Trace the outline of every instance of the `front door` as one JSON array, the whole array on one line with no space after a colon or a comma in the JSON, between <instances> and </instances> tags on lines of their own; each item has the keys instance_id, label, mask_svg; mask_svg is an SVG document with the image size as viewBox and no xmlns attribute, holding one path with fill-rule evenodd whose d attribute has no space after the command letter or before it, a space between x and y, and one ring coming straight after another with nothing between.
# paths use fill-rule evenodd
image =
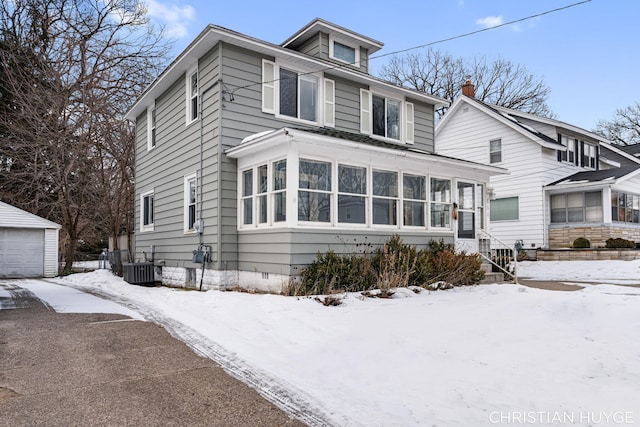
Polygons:
<instances>
[{"instance_id":1,"label":"front door","mask_svg":"<svg viewBox=\"0 0 640 427\"><path fill-rule=\"evenodd\" d=\"M470 182L457 181L457 200L454 209L455 250L470 253L478 252L477 228L482 226L482 219L484 215L483 202L484 185Z\"/></svg>"}]
</instances>

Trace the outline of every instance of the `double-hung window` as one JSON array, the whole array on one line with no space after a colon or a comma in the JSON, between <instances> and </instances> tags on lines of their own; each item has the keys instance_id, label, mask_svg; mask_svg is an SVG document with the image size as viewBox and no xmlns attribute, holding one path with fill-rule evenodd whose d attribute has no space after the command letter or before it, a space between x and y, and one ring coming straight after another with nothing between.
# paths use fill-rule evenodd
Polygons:
<instances>
[{"instance_id":1,"label":"double-hung window","mask_svg":"<svg viewBox=\"0 0 640 427\"><path fill-rule=\"evenodd\" d=\"M440 228L450 228L451 212L451 180L447 179L431 178L430 195L431 227Z\"/></svg>"},{"instance_id":2,"label":"double-hung window","mask_svg":"<svg viewBox=\"0 0 640 427\"><path fill-rule=\"evenodd\" d=\"M392 225L397 225L398 194L398 172L379 170L372 170L372 183L373 195L372 206L373 224Z\"/></svg>"},{"instance_id":3,"label":"double-hung window","mask_svg":"<svg viewBox=\"0 0 640 427\"><path fill-rule=\"evenodd\" d=\"M258 166L257 171L257 183L258 187L257 192L258 222L260 224L266 224L268 220L268 171L266 163L265 165Z\"/></svg>"},{"instance_id":4,"label":"double-hung window","mask_svg":"<svg viewBox=\"0 0 640 427\"><path fill-rule=\"evenodd\" d=\"M273 177L272 195L273 201L273 222L282 222L286 221L286 188L287 184L286 179L286 160L280 160L273 163L272 171Z\"/></svg>"},{"instance_id":5,"label":"double-hung window","mask_svg":"<svg viewBox=\"0 0 640 427\"><path fill-rule=\"evenodd\" d=\"M583 148L583 166L587 168L593 169L597 169L597 159L596 152L597 148L595 145L584 143Z\"/></svg>"},{"instance_id":6,"label":"double-hung window","mask_svg":"<svg viewBox=\"0 0 640 427\"><path fill-rule=\"evenodd\" d=\"M422 176L407 174L403 174L403 194L404 198L403 205L403 225L408 226L419 226L424 227L425 223L426 207L426 178Z\"/></svg>"},{"instance_id":7,"label":"double-hung window","mask_svg":"<svg viewBox=\"0 0 640 427\"><path fill-rule=\"evenodd\" d=\"M140 199L141 206L140 215L140 231L152 231L154 227L154 191L152 190L141 194Z\"/></svg>"},{"instance_id":8,"label":"double-hung window","mask_svg":"<svg viewBox=\"0 0 640 427\"><path fill-rule=\"evenodd\" d=\"M253 195L254 191L253 186L253 169L243 171L242 176L242 221L242 225L248 225L253 224Z\"/></svg>"},{"instance_id":9,"label":"double-hung window","mask_svg":"<svg viewBox=\"0 0 640 427\"><path fill-rule=\"evenodd\" d=\"M489 141L489 155L491 164L498 163L502 162L502 143L501 139L497 139Z\"/></svg>"},{"instance_id":10,"label":"double-hung window","mask_svg":"<svg viewBox=\"0 0 640 427\"><path fill-rule=\"evenodd\" d=\"M328 162L300 159L299 166L298 216L298 221L319 222L327 223L331 221L331 171L332 165Z\"/></svg>"},{"instance_id":11,"label":"double-hung window","mask_svg":"<svg viewBox=\"0 0 640 427\"><path fill-rule=\"evenodd\" d=\"M198 71L196 66L187 73L186 82L186 90L187 98L186 102L187 118L187 124L188 124L194 121L198 118L199 110L198 112L199 104L199 84Z\"/></svg>"},{"instance_id":12,"label":"double-hung window","mask_svg":"<svg viewBox=\"0 0 640 427\"><path fill-rule=\"evenodd\" d=\"M147 136L147 150L153 149L156 145L156 110L155 103L148 107L147 114L147 123L148 121L147 128L148 129Z\"/></svg>"},{"instance_id":13,"label":"double-hung window","mask_svg":"<svg viewBox=\"0 0 640 427\"><path fill-rule=\"evenodd\" d=\"M185 177L184 184L184 232L188 233L196 231L197 193L197 182L196 175L192 173L192 175Z\"/></svg>"},{"instance_id":14,"label":"double-hung window","mask_svg":"<svg viewBox=\"0 0 640 427\"><path fill-rule=\"evenodd\" d=\"M322 78L316 73L301 72L263 59L262 64L262 112L273 114L280 118L287 118L320 124L330 127L335 127L335 81L328 79Z\"/></svg>"},{"instance_id":15,"label":"double-hung window","mask_svg":"<svg viewBox=\"0 0 640 427\"><path fill-rule=\"evenodd\" d=\"M360 116L361 132L365 134L369 134L396 141L402 141L406 143L413 143L415 126L414 121L414 105L408 102L390 98L371 93L370 90L360 89Z\"/></svg>"},{"instance_id":16,"label":"double-hung window","mask_svg":"<svg viewBox=\"0 0 640 427\"><path fill-rule=\"evenodd\" d=\"M338 222L342 223L361 224L366 224L367 200L367 168L362 167L338 164Z\"/></svg>"}]
</instances>

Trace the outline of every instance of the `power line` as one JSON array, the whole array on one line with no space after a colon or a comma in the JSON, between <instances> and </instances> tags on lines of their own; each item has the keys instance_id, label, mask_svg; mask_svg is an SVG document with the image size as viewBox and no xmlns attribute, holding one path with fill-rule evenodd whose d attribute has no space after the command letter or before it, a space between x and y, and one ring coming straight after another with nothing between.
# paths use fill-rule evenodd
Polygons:
<instances>
[{"instance_id":1,"label":"power line","mask_svg":"<svg viewBox=\"0 0 640 427\"><path fill-rule=\"evenodd\" d=\"M412 50L419 49L454 40L474 35L506 26L518 23L535 18L564 10L587 3L593 0L585 0L579 2L557 8L525 17L510 21L497 25L477 30L467 33L446 38L425 44L393 52L371 57L370 59L376 59L391 55L402 53Z\"/></svg>"},{"instance_id":2,"label":"power line","mask_svg":"<svg viewBox=\"0 0 640 427\"><path fill-rule=\"evenodd\" d=\"M593 0L584 0L575 3L538 13L490 27L484 28L467 33L449 37L421 45L379 55L370 57L369 60L377 59L388 56L398 54L439 44L458 39L467 37L506 26L518 23L571 8L591 2ZM348 69L346 65L336 64L316 71L304 73L298 73L298 75L309 75L319 72L323 72L341 68ZM264 83L271 83L281 80L278 78L270 81L250 84L237 87L231 92L234 93L238 90L260 85ZM353 63L349 65L356 65Z\"/></svg>"}]
</instances>

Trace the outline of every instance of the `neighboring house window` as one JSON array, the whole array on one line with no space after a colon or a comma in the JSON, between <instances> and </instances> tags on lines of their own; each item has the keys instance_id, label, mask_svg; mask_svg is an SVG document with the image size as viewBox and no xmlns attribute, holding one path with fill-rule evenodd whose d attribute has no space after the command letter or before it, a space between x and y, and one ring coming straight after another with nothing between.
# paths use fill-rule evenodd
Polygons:
<instances>
[{"instance_id":1,"label":"neighboring house window","mask_svg":"<svg viewBox=\"0 0 640 427\"><path fill-rule=\"evenodd\" d=\"M551 223L599 222L603 221L602 196L601 190L593 192L583 192L552 195L550 199L551 205Z\"/></svg>"},{"instance_id":2,"label":"neighboring house window","mask_svg":"<svg viewBox=\"0 0 640 427\"><path fill-rule=\"evenodd\" d=\"M197 183L196 174L193 174L184 178L184 232L192 232L196 231L197 191Z\"/></svg>"},{"instance_id":3,"label":"neighboring house window","mask_svg":"<svg viewBox=\"0 0 640 427\"><path fill-rule=\"evenodd\" d=\"M366 224L367 203L367 168L340 164L338 166L338 223L362 224Z\"/></svg>"},{"instance_id":4,"label":"neighboring house window","mask_svg":"<svg viewBox=\"0 0 640 427\"><path fill-rule=\"evenodd\" d=\"M304 159L300 159L299 166L298 216L299 221L322 222L331 222L331 163Z\"/></svg>"},{"instance_id":5,"label":"neighboring house window","mask_svg":"<svg viewBox=\"0 0 640 427\"><path fill-rule=\"evenodd\" d=\"M583 148L583 166L587 168L593 169L597 169L597 157L596 153L597 151L597 147L591 144L584 143Z\"/></svg>"},{"instance_id":6,"label":"neighboring house window","mask_svg":"<svg viewBox=\"0 0 640 427\"><path fill-rule=\"evenodd\" d=\"M413 104L371 93L370 90L360 89L360 109L361 133L378 136L395 141L403 141L407 143L414 143L414 115L415 113Z\"/></svg>"},{"instance_id":7,"label":"neighboring house window","mask_svg":"<svg viewBox=\"0 0 640 427\"><path fill-rule=\"evenodd\" d=\"M287 185L286 176L286 160L282 160L273 162L273 180L272 195L274 210L274 215L273 222L282 222L286 221L286 189Z\"/></svg>"},{"instance_id":8,"label":"neighboring house window","mask_svg":"<svg viewBox=\"0 0 640 427\"><path fill-rule=\"evenodd\" d=\"M242 172L242 217L242 225L249 225L253 223L253 170L251 169Z\"/></svg>"},{"instance_id":9,"label":"neighboring house window","mask_svg":"<svg viewBox=\"0 0 640 427\"><path fill-rule=\"evenodd\" d=\"M335 82L328 79L322 79L317 75L298 71L283 67L271 61L262 60L262 112L274 114L281 118L288 118L333 127L335 126ZM320 111L323 107L325 111Z\"/></svg>"},{"instance_id":10,"label":"neighboring house window","mask_svg":"<svg viewBox=\"0 0 640 427\"><path fill-rule=\"evenodd\" d=\"M425 223L426 205L426 178L422 176L407 174L403 174L403 225L408 226L417 226L424 227Z\"/></svg>"},{"instance_id":11,"label":"neighboring house window","mask_svg":"<svg viewBox=\"0 0 640 427\"><path fill-rule=\"evenodd\" d=\"M359 48L348 45L337 41L330 37L329 48L329 54L330 58L338 60L352 65L359 66L360 58L360 53Z\"/></svg>"},{"instance_id":12,"label":"neighboring house window","mask_svg":"<svg viewBox=\"0 0 640 427\"><path fill-rule=\"evenodd\" d=\"M490 221L494 221L519 220L519 197L509 197L507 198L503 198L491 200L490 205Z\"/></svg>"},{"instance_id":13,"label":"neighboring house window","mask_svg":"<svg viewBox=\"0 0 640 427\"><path fill-rule=\"evenodd\" d=\"M497 139L489 141L489 148L490 164L502 162L502 146L501 139Z\"/></svg>"},{"instance_id":14,"label":"neighboring house window","mask_svg":"<svg viewBox=\"0 0 640 427\"><path fill-rule=\"evenodd\" d=\"M154 191L152 190L145 193L141 194L140 198L141 206L140 215L141 213L140 223L141 227L140 228L141 231L152 231L154 228Z\"/></svg>"},{"instance_id":15,"label":"neighboring house window","mask_svg":"<svg viewBox=\"0 0 640 427\"><path fill-rule=\"evenodd\" d=\"M430 197L431 227L440 228L450 228L451 210L451 180L447 179L431 178L430 184Z\"/></svg>"},{"instance_id":16,"label":"neighboring house window","mask_svg":"<svg viewBox=\"0 0 640 427\"><path fill-rule=\"evenodd\" d=\"M147 149L150 150L156 146L156 112L155 101L154 104L149 107L147 111L148 130L147 135Z\"/></svg>"},{"instance_id":17,"label":"neighboring house window","mask_svg":"<svg viewBox=\"0 0 640 427\"><path fill-rule=\"evenodd\" d=\"M457 182L458 196L458 238L472 239L475 238L475 184L464 182Z\"/></svg>"},{"instance_id":18,"label":"neighboring house window","mask_svg":"<svg viewBox=\"0 0 640 427\"><path fill-rule=\"evenodd\" d=\"M199 98L199 88L198 71L196 66L187 74L186 84L187 90L186 89L187 97L187 124L188 124L194 121L198 118Z\"/></svg>"},{"instance_id":19,"label":"neighboring house window","mask_svg":"<svg viewBox=\"0 0 640 427\"><path fill-rule=\"evenodd\" d=\"M395 172L374 169L372 172L372 179L373 195L372 204L373 224L390 225L397 225L398 194L398 174Z\"/></svg>"},{"instance_id":20,"label":"neighboring house window","mask_svg":"<svg viewBox=\"0 0 640 427\"><path fill-rule=\"evenodd\" d=\"M611 203L612 221L619 222L636 223L636 224L640 223L640 195L634 194L612 191L611 194Z\"/></svg>"}]
</instances>

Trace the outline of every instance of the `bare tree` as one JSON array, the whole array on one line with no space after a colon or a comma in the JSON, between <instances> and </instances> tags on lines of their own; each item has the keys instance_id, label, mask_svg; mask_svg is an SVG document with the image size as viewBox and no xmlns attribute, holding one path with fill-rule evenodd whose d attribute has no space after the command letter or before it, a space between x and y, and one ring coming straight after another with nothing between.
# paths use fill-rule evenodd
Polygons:
<instances>
[{"instance_id":1,"label":"bare tree","mask_svg":"<svg viewBox=\"0 0 640 427\"><path fill-rule=\"evenodd\" d=\"M466 60L441 51L430 49L422 53L410 53L403 57L397 56L392 57L388 64L382 67L380 77L395 84L411 88L452 101L460 94L462 85L468 77L475 86L475 98L485 102L534 114L549 117L554 116L546 102L550 90L543 81L527 71L525 67L500 58L489 62L486 57L476 57ZM436 111L440 117L445 113L446 106Z\"/></svg>"},{"instance_id":2,"label":"bare tree","mask_svg":"<svg viewBox=\"0 0 640 427\"><path fill-rule=\"evenodd\" d=\"M640 102L636 102L636 104L616 111L614 118L608 121L599 121L597 124L596 132L601 134L606 138L611 141L621 145L632 145L640 143Z\"/></svg>"},{"instance_id":3,"label":"bare tree","mask_svg":"<svg viewBox=\"0 0 640 427\"><path fill-rule=\"evenodd\" d=\"M4 113L0 119L0 198L27 210L62 224L61 244L65 263L64 272L70 271L78 242L87 236L121 229L131 207L121 208L123 198L132 199L132 161L133 143L132 132L121 120L124 112L164 63L168 45L162 42L162 32L154 30L149 24L145 9L138 0L14 0L0 4L0 41L1 89Z\"/></svg>"}]
</instances>

